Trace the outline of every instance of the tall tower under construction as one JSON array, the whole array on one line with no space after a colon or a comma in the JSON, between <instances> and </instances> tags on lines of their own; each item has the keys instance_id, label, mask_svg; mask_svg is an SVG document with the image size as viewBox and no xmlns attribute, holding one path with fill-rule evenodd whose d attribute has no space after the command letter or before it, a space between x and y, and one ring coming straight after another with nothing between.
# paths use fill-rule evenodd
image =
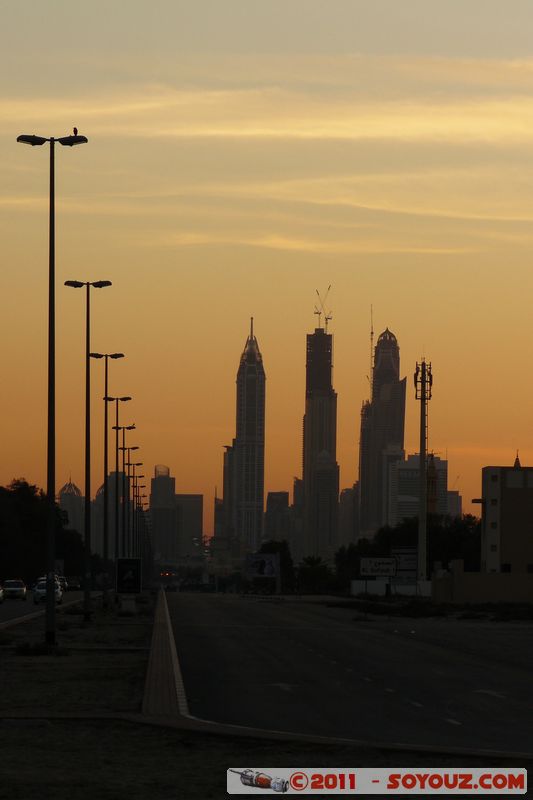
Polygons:
<instances>
[{"instance_id":1,"label":"tall tower under construction","mask_svg":"<svg viewBox=\"0 0 533 800\"><path fill-rule=\"evenodd\" d=\"M381 527L387 523L389 496L389 467L391 463L404 458L404 436L406 379L400 379L400 358L398 342L395 335L387 328L379 337L374 353L371 387L371 399L363 404L361 416L359 464L359 527L362 536L371 536Z\"/></svg>"},{"instance_id":2,"label":"tall tower under construction","mask_svg":"<svg viewBox=\"0 0 533 800\"><path fill-rule=\"evenodd\" d=\"M320 324L313 334L307 334L306 386L305 413L303 423L303 489L304 509L302 555L320 556L325 560L332 560L336 548L338 516L339 469L336 459L337 396L332 385L332 351L333 337Z\"/></svg>"}]
</instances>

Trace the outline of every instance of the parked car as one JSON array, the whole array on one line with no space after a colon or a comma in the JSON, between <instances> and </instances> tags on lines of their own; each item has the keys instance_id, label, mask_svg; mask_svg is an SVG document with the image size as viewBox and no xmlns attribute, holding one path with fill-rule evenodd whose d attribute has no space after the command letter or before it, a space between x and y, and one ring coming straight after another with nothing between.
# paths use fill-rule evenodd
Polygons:
<instances>
[{"instance_id":1,"label":"parked car","mask_svg":"<svg viewBox=\"0 0 533 800\"><path fill-rule=\"evenodd\" d=\"M2 585L0 583L0 602L1 604L4 600L4 593Z\"/></svg>"},{"instance_id":2,"label":"parked car","mask_svg":"<svg viewBox=\"0 0 533 800\"><path fill-rule=\"evenodd\" d=\"M33 590L33 601L35 605L46 600L46 580L39 580ZM54 582L55 600L57 604L61 604L63 597L63 591L59 582L57 580Z\"/></svg>"},{"instance_id":3,"label":"parked car","mask_svg":"<svg viewBox=\"0 0 533 800\"><path fill-rule=\"evenodd\" d=\"M61 587L63 592L64 592L68 591L69 587L69 585L65 576L56 576L56 578L59 583Z\"/></svg>"},{"instance_id":4,"label":"parked car","mask_svg":"<svg viewBox=\"0 0 533 800\"><path fill-rule=\"evenodd\" d=\"M27 597L27 588L25 584L22 580L17 579L13 580L6 580L4 583L4 598L19 599L26 601Z\"/></svg>"},{"instance_id":5,"label":"parked car","mask_svg":"<svg viewBox=\"0 0 533 800\"><path fill-rule=\"evenodd\" d=\"M80 580L78 577L69 577L68 580L68 586L69 590L74 591L74 590L78 591L81 589L81 585Z\"/></svg>"}]
</instances>

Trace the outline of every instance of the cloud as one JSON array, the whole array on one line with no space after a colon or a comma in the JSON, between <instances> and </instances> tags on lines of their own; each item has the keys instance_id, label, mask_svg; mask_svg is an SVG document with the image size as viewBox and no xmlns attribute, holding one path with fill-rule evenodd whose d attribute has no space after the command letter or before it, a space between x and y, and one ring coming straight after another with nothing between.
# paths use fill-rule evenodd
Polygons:
<instances>
[{"instance_id":1,"label":"cloud","mask_svg":"<svg viewBox=\"0 0 533 800\"><path fill-rule=\"evenodd\" d=\"M379 239L341 240L327 240L315 238L298 238L274 233L262 235L255 235L204 233L183 231L160 235L154 234L143 238L143 242L148 248L157 245L165 247L214 246L240 246L322 254L380 254L391 253L445 255L474 252L473 248L466 247L430 246L402 244Z\"/></svg>"},{"instance_id":2,"label":"cloud","mask_svg":"<svg viewBox=\"0 0 533 800\"><path fill-rule=\"evenodd\" d=\"M258 73L254 71L259 85L232 88L176 87L166 84L139 84L133 90L130 86L58 99L54 96L0 99L0 117L3 131L38 125L66 131L74 124L91 136L115 136L153 139L206 138L301 140L321 140L426 142L464 144L469 142L530 144L533 121L533 77L531 63L509 66L506 74L521 76L522 80L497 83L493 93L487 92L487 79L482 91L474 85L469 94L450 85L444 92L425 91L427 60L397 63L389 79L396 87L391 96L383 65L379 77L383 91L375 91L372 96L359 88L365 76L353 69L351 83L332 90L327 86L310 87L291 83L291 75L277 85L262 85ZM453 72L448 61L440 69L457 77L461 70ZM437 69L435 63L429 60L429 71ZM410 78L405 84L400 78L406 75ZM479 64L478 73L481 79L482 68Z\"/></svg>"}]
</instances>

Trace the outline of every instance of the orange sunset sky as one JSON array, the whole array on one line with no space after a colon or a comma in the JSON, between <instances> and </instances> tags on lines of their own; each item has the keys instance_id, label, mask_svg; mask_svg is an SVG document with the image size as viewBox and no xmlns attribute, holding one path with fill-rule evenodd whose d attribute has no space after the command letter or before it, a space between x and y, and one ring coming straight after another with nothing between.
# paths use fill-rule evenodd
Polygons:
<instances>
[{"instance_id":1,"label":"orange sunset sky","mask_svg":"<svg viewBox=\"0 0 533 800\"><path fill-rule=\"evenodd\" d=\"M204 532L211 534L213 489L222 485L222 451L235 433L235 374L252 315L267 374L266 490L292 490L293 476L300 475L306 334L314 329L315 290L330 292L334 341L334 384L338 394L338 455L343 489L357 478L360 406L368 396L370 305L377 335L387 326L399 337L402 375L408 375L405 450L418 449L418 411L411 377L422 354L433 364L434 394L430 407L430 448L449 461L449 486L461 490L466 511L480 491L481 466L512 463L518 447L523 465L533 461L531 304L533 281L533 5L525 0L446 0L328 0L196 0L120 0L82 4L51 0L43 4L9 4L3 9L0 84L0 222L3 262L0 279L3 385L0 484L21 476L44 487L46 467L46 377L48 152L16 144L18 133L64 136L75 126L90 139L82 148L57 148L57 488L71 478L83 488L84 428L84 296L62 286L65 279L113 281L113 287L93 293L92 350L125 352L125 360L111 364L110 393L133 395L121 419L138 427L128 443L138 445L148 480L156 463L170 466L178 491L204 493ZM93 490L102 483L103 364L93 363Z\"/></svg>"}]
</instances>

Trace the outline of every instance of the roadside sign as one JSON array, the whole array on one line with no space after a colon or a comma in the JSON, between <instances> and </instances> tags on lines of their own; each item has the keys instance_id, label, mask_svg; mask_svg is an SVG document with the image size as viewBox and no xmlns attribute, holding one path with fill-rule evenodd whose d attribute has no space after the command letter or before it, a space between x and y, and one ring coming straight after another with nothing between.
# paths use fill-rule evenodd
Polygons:
<instances>
[{"instance_id":1,"label":"roadside sign","mask_svg":"<svg viewBox=\"0 0 533 800\"><path fill-rule=\"evenodd\" d=\"M118 558L116 564L116 591L120 594L136 594L140 593L142 588L141 575L141 559L135 558Z\"/></svg>"},{"instance_id":2,"label":"roadside sign","mask_svg":"<svg viewBox=\"0 0 533 800\"><path fill-rule=\"evenodd\" d=\"M417 562L418 557L416 548L406 548L393 549L391 552L397 563L396 578L404 580L408 583L410 578L416 580L418 563Z\"/></svg>"},{"instance_id":3,"label":"roadside sign","mask_svg":"<svg viewBox=\"0 0 533 800\"><path fill-rule=\"evenodd\" d=\"M360 575L376 577L381 576L387 577L396 575L396 558L361 558L360 563Z\"/></svg>"}]
</instances>

